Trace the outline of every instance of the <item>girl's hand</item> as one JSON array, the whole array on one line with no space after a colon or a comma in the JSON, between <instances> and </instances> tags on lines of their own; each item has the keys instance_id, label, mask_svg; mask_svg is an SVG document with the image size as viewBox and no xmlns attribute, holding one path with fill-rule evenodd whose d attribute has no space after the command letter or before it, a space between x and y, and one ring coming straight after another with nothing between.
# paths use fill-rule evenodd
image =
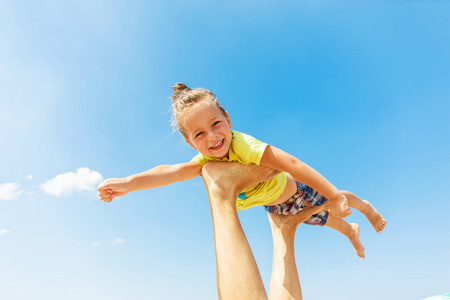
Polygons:
<instances>
[{"instance_id":1,"label":"girl's hand","mask_svg":"<svg viewBox=\"0 0 450 300\"><path fill-rule=\"evenodd\" d=\"M112 179L107 179L101 183L99 185L97 191L98 189L100 199L108 203L112 201L115 197L119 197L128 194L129 190L128 185L128 181L124 178L110 178Z\"/></svg>"}]
</instances>

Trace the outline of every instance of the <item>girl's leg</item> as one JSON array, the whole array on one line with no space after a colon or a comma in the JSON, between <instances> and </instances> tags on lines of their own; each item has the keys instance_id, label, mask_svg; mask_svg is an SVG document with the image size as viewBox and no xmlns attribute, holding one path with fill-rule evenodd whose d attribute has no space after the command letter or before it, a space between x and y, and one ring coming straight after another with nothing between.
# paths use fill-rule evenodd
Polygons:
<instances>
[{"instance_id":1,"label":"girl's leg","mask_svg":"<svg viewBox=\"0 0 450 300\"><path fill-rule=\"evenodd\" d=\"M260 274L251 250L240 223L236 209L236 198L241 190L257 182L272 171L266 168L254 166L246 166L236 163L208 163L204 167L202 172L210 203L212 217L216 256L217 280L219 299L230 300L252 300L267 299L267 297Z\"/></svg>"},{"instance_id":2,"label":"girl's leg","mask_svg":"<svg viewBox=\"0 0 450 300\"><path fill-rule=\"evenodd\" d=\"M274 253L273 254L273 268L270 286L270 291L269 298L275 300L286 300L291 299L302 300L302 294L301 287L295 260L294 243L295 233L298 225L307 220L312 215L329 209L328 202L324 206L312 207L306 208L293 216L279 215L272 213L268 214L273 236Z\"/></svg>"},{"instance_id":3,"label":"girl's leg","mask_svg":"<svg viewBox=\"0 0 450 300\"><path fill-rule=\"evenodd\" d=\"M361 242L359 237L360 233L359 226L355 223L349 224L344 220L336 217L329 213L326 226L331 228L343 234L348 237L354 248L356 254L363 259L365 258L364 252L365 250Z\"/></svg>"},{"instance_id":4,"label":"girl's leg","mask_svg":"<svg viewBox=\"0 0 450 300\"><path fill-rule=\"evenodd\" d=\"M386 222L382 215L372 206L370 202L366 200L362 200L354 194L348 191L339 191L347 197L348 202L348 206L356 209L363 213L372 225L376 232L381 233L386 225Z\"/></svg>"}]
</instances>

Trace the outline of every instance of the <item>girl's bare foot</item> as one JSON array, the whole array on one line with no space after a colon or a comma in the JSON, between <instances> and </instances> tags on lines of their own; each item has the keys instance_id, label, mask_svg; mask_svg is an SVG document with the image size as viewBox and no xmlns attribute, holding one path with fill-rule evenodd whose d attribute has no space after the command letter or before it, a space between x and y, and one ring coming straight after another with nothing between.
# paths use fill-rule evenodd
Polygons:
<instances>
[{"instance_id":1,"label":"girl's bare foot","mask_svg":"<svg viewBox=\"0 0 450 300\"><path fill-rule=\"evenodd\" d=\"M377 233L381 233L386 225L386 221L380 213L372 206L370 202L366 200L362 200L366 205L368 210L364 213L367 218Z\"/></svg>"},{"instance_id":2,"label":"girl's bare foot","mask_svg":"<svg viewBox=\"0 0 450 300\"><path fill-rule=\"evenodd\" d=\"M348 224L352 227L352 234L349 236L348 237L354 248L355 253L361 258L364 259L365 257L365 253L364 255L365 250L360 240L360 230L359 225L355 223L350 223L352 224Z\"/></svg>"}]
</instances>

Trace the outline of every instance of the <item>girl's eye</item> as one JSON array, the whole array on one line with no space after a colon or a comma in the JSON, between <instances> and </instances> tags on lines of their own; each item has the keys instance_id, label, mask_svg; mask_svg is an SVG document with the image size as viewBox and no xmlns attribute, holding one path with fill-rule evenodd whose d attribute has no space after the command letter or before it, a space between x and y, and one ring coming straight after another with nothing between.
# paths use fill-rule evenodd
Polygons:
<instances>
[{"instance_id":1,"label":"girl's eye","mask_svg":"<svg viewBox=\"0 0 450 300\"><path fill-rule=\"evenodd\" d=\"M200 132L196 134L194 138L197 138L198 137L202 134L204 133L202 132Z\"/></svg>"},{"instance_id":2,"label":"girl's eye","mask_svg":"<svg viewBox=\"0 0 450 300\"><path fill-rule=\"evenodd\" d=\"M215 126L221 122L219 121L215 121L213 124L213 126Z\"/></svg>"}]
</instances>

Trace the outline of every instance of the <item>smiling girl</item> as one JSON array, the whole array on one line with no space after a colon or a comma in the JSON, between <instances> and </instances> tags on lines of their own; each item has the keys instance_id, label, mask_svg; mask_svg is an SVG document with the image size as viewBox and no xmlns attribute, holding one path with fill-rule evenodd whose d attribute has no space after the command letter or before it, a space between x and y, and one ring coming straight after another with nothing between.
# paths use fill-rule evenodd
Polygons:
<instances>
[{"instance_id":1,"label":"smiling girl","mask_svg":"<svg viewBox=\"0 0 450 300\"><path fill-rule=\"evenodd\" d=\"M180 181L188 180L201 175L203 166L209 162L238 162L245 165L254 164L264 166L281 171L271 179L257 184L241 191L236 202L236 210L243 210L255 206L262 206L271 214L294 215L308 207L321 206L327 203L330 209L313 215L305 221L306 224L330 227L347 236L358 256L364 258L364 248L359 239L359 227L356 223L349 224L342 219L352 213L348 206L358 210L365 215L375 230L379 233L383 230L386 222L370 203L347 191L340 191L316 171L295 157L273 146L262 142L246 134L231 130L231 123L229 115L217 100L216 96L211 91L203 89L191 89L180 82L173 87L172 105L173 123L188 143L200 153L189 162L172 165L161 165L142 173L123 178L108 179L101 183L98 188L100 198L106 202L111 202L116 197L126 195L128 192L159 187Z\"/></svg>"}]
</instances>

